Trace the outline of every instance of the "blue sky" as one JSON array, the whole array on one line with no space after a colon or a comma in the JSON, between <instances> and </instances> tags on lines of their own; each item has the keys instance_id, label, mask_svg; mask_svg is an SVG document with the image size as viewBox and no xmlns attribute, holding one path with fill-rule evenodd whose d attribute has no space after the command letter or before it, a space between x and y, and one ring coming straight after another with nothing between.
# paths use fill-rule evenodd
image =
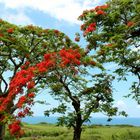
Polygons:
<instances>
[{"instance_id":1,"label":"blue sky","mask_svg":"<svg viewBox=\"0 0 140 140\"><path fill-rule=\"evenodd\" d=\"M75 33L80 31L80 23L77 19L77 17L81 14L83 10L89 9L94 7L97 5L102 4L106 1L104 0L0 0L0 18L4 19L12 23L19 25L23 25L32 24L40 26L46 28L50 28L57 29L65 33L73 39L74 39ZM137 105L136 101L135 101L130 98L129 99L123 98L123 96L131 92L129 90L131 84L133 80L135 80L136 79L131 76L130 75L127 82L121 82L115 81L113 84L115 89L114 94L115 102L115 106L118 106L120 110L124 110L128 112L129 117L140 117L140 106ZM39 116L43 115L43 111L45 110L46 106L39 105L35 105L33 108L35 116ZM40 99L44 99L44 96L52 104L55 106L57 103L49 95L45 95L47 91L42 91L44 92L37 97ZM114 64L110 64L106 67L112 69L116 66ZM99 113L93 116L99 117L103 116ZM86 43L82 41L79 45L82 45ZM48 107L52 107L51 105Z\"/></svg>"}]
</instances>

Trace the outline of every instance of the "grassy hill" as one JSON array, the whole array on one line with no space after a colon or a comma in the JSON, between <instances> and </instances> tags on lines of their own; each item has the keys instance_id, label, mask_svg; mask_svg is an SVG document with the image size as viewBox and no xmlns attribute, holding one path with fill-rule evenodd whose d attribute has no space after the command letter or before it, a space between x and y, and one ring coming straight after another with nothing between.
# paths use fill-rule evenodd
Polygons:
<instances>
[{"instance_id":1,"label":"grassy hill","mask_svg":"<svg viewBox=\"0 0 140 140\"><path fill-rule=\"evenodd\" d=\"M140 140L140 127L129 126L125 125L107 126L94 125L92 126L84 126L83 129L81 140ZM19 139L22 140L72 140L72 129L68 129L65 127L58 126L50 124L42 123L38 124L34 124L34 125L27 124L23 124L26 134L21 138ZM5 139L6 140L15 140L13 139L7 135Z\"/></svg>"}]
</instances>

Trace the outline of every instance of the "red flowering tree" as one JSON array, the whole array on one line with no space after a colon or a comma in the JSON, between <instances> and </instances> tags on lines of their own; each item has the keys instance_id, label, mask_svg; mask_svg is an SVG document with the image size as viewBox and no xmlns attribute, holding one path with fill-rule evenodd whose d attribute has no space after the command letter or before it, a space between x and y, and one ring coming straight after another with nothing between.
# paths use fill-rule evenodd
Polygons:
<instances>
[{"instance_id":1,"label":"red flowering tree","mask_svg":"<svg viewBox=\"0 0 140 140\"><path fill-rule=\"evenodd\" d=\"M96 57L98 61L104 64L112 62L117 64L117 69L116 67L115 72L119 75L121 80L122 79L127 80L127 76L126 75L132 74L137 77L138 81L137 79L132 85L132 92L133 98L134 98L138 101L139 101L140 93L140 11L139 13L140 5L139 0L110 0L104 5L98 6L92 9L84 11L82 15L79 16L79 20L83 21L83 25L81 27L82 32L83 30L83 34L88 43L87 49L90 53L91 50L95 50L97 52L93 54L93 57Z\"/></svg>"},{"instance_id":2,"label":"red flowering tree","mask_svg":"<svg viewBox=\"0 0 140 140\"><path fill-rule=\"evenodd\" d=\"M58 51L64 47L76 46L76 45L72 43L70 39L63 33L57 30L43 29L39 27L30 25L28 26L23 27L14 25L2 20L0 20L0 140L4 139L3 138L4 130L5 123L12 118L11 115L18 109L23 108L23 103L27 103L32 105L32 99L35 95L34 93L36 92L39 87L33 90L31 90L35 85L40 83L41 76L36 76L34 80L30 80L34 77L34 73L32 69L29 69L29 71L28 78L22 77L16 72L20 71L22 69L26 69L42 61L44 57L44 54L53 52ZM8 127L11 129L10 133L16 134L18 128L20 131L19 122L18 120L17 122L15 122L11 125ZM29 107L24 107L24 110L22 112L18 112L18 117L22 117L26 114L30 114L31 113L29 109ZM38 64L37 67L39 67L39 72L44 72L45 69L43 64ZM20 73L26 76L27 75L27 71L21 71ZM27 91L22 91L22 86L26 86ZM18 79L14 81L16 73L17 74ZM16 89L12 88L15 86L19 87ZM16 94L21 97L19 97L14 101L17 96ZM15 85L11 84L13 80ZM20 85L17 85L19 81ZM20 95L17 93L21 93ZM52 64L47 64L50 65ZM12 92L13 89L13 94Z\"/></svg>"},{"instance_id":3,"label":"red flowering tree","mask_svg":"<svg viewBox=\"0 0 140 140\"><path fill-rule=\"evenodd\" d=\"M105 73L103 70L101 65L88 54L87 53L84 49L69 49L63 48L65 49L60 50L59 55L57 55L57 62L53 71L47 75L46 74L47 80L46 84L49 89L49 90L53 98L60 102L58 106L51 109L45 111L45 115L48 116L52 113L59 113L63 114L58 119L58 125L64 125L68 127L72 127L74 131L73 132L73 140L80 140L82 129L83 124L89 120L92 114L93 113L97 112L101 112L109 116L109 121L111 116L116 115L117 111L117 107L113 107L112 86L112 81L114 77ZM99 70L97 73L97 69ZM125 115L123 111L122 113Z\"/></svg>"},{"instance_id":4,"label":"red flowering tree","mask_svg":"<svg viewBox=\"0 0 140 140\"><path fill-rule=\"evenodd\" d=\"M102 72L102 66L97 62L92 60L92 56L88 55L88 51L80 48L79 46L71 42L71 40L64 34L56 30L45 30L41 28L33 26L20 27L13 25L1 20L0 24L1 26L1 37L0 35L1 43L0 66L1 70L0 93L0 118L1 126L0 124L1 140L3 139L2 129L4 125L10 122L8 126L11 135L19 137L24 133L21 128L19 119L26 116L32 114L30 108L34 103L33 99L38 91L40 89L44 86L50 89L51 92L54 97L61 102L61 105L44 113L49 116L49 112L67 113L68 115L59 118L59 124L64 124L69 127L73 127L74 131L73 140L80 140L82 129L82 124L89 119L92 112L102 112L106 113L110 117L116 114L117 108L113 107L112 89L111 82L113 77ZM74 110L70 113L67 109L70 102ZM96 74L93 72L94 68L99 68L100 72ZM10 77L4 76L8 70L11 76ZM95 28L96 24L92 24L89 28ZM16 111L16 115L12 114Z\"/></svg>"},{"instance_id":5,"label":"red flowering tree","mask_svg":"<svg viewBox=\"0 0 140 140\"><path fill-rule=\"evenodd\" d=\"M100 111L106 113L110 117L116 114L118 108L112 107L112 94L111 84L112 78L108 75L103 73L99 74L89 74L89 68L100 67L100 65L92 60L91 60L90 56L86 56L86 54L83 49L81 49L73 46L69 48L64 48L58 51L48 53L44 54L42 61L31 66L24 65L21 70L17 72L9 84L9 91L6 97L1 97L1 105L0 109L1 119L1 123L5 123L12 122L9 126L10 134L17 137L22 136L23 132L20 125L20 121L16 120L30 114L30 108L34 102L32 101L35 96L36 89L35 86L38 82L37 77L40 77L40 83L43 79L43 84L45 84L50 90L57 100L61 101L61 105L57 108L50 110L49 111L50 112L68 113L68 116L59 117L59 121L60 125L65 124L70 127L74 127L74 133L73 140L80 140L82 129L82 124L88 120L92 112L98 112ZM67 108L66 104L71 102L74 109L71 113L67 112ZM15 104L13 101L18 95L20 97ZM17 110L17 115L10 114ZM44 114L48 115L48 110ZM87 80L84 76L88 76Z\"/></svg>"}]
</instances>

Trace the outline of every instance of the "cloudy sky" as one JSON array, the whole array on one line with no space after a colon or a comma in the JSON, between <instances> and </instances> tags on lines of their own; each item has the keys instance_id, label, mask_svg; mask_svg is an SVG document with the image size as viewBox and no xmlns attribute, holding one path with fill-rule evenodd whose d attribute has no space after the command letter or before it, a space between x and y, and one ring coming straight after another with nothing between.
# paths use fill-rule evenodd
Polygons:
<instances>
[{"instance_id":1,"label":"cloudy sky","mask_svg":"<svg viewBox=\"0 0 140 140\"><path fill-rule=\"evenodd\" d=\"M34 24L45 28L49 28L58 29L62 31L72 38L73 40L74 38L75 32L79 32L80 27L80 23L77 19L77 17L81 14L83 10L89 9L95 7L96 5L105 4L103 3L107 0L0 0L0 18L1 18L15 24L20 25ZM131 99L126 99L122 97L130 92L129 89L131 82L135 79L133 78L129 78L127 82L119 82L115 81L114 84L115 89L114 93L115 101L115 105L119 107L120 110L123 110L127 111L128 115L131 117L140 117L140 106L138 106L136 102ZM43 107L39 105L36 105L33 109L35 113L36 116L40 116L43 115L43 111L47 107ZM53 101L53 100L50 96L46 97L45 92L45 90L42 95L39 96L39 100L45 97L50 100L48 101L51 103L54 105L58 104L57 103ZM112 69L115 65L109 65L108 68ZM102 116L100 113L95 115L100 117ZM85 44L82 41L80 45Z\"/></svg>"}]
</instances>

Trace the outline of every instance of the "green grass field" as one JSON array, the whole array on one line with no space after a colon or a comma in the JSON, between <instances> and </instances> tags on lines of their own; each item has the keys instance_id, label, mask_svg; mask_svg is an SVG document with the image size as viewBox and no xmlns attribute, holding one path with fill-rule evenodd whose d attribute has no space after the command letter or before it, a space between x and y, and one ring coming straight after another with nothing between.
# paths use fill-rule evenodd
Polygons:
<instances>
[{"instance_id":1,"label":"green grass field","mask_svg":"<svg viewBox=\"0 0 140 140\"><path fill-rule=\"evenodd\" d=\"M94 126L84 126L83 129L81 140L140 140L140 127L136 127L123 125L117 126L96 126L92 125ZM66 127L62 127L43 123L39 124L33 125L26 124L23 124L26 134L21 138L19 139L22 140L72 140L72 129L67 129ZM6 140L15 140L13 139L7 135L5 139Z\"/></svg>"}]
</instances>

